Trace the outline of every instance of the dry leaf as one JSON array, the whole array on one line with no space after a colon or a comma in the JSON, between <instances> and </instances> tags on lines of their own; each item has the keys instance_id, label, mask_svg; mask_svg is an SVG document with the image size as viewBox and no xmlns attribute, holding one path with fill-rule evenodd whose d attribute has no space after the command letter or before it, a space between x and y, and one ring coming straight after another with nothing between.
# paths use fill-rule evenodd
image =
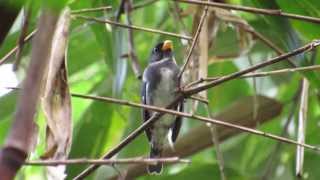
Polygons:
<instances>
[{"instance_id":1,"label":"dry leaf","mask_svg":"<svg viewBox=\"0 0 320 180\"><path fill-rule=\"evenodd\" d=\"M46 142L46 151L42 157L43 158L60 159L67 159L71 147L72 131L71 106L71 99L67 79L66 57L66 53L68 37L68 32L70 21L70 15L69 10L65 10L61 15L56 27L56 29L53 40L49 66L47 70L47 75L45 81L44 94L42 100L42 106L47 121ZM60 166L56 167L52 167L48 168L48 179L64 179L64 166Z\"/></svg>"}]
</instances>

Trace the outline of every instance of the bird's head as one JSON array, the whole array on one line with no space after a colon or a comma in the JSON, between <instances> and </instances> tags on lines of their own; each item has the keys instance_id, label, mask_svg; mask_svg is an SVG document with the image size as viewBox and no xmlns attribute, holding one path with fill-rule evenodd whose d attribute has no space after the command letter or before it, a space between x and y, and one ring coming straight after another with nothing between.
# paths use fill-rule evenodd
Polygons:
<instances>
[{"instance_id":1,"label":"bird's head","mask_svg":"<svg viewBox=\"0 0 320 180\"><path fill-rule=\"evenodd\" d=\"M168 40L164 40L166 41L157 44L153 49L151 53L150 62L150 63L159 61L165 58L172 58L173 54L173 45L172 41Z\"/></svg>"}]
</instances>

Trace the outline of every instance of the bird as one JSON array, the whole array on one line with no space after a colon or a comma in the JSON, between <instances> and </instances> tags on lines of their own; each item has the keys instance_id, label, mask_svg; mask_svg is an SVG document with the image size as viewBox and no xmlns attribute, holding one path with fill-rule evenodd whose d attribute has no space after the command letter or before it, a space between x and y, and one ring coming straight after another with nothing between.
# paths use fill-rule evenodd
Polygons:
<instances>
[{"instance_id":1,"label":"bird","mask_svg":"<svg viewBox=\"0 0 320 180\"><path fill-rule=\"evenodd\" d=\"M171 40L166 40L159 43L152 49L148 64L143 73L143 78L141 90L141 98L142 104L156 106L164 108L174 101L178 96L177 90L180 86L180 80L179 76L180 70L175 60L173 52L173 44ZM176 141L182 124L182 117L169 114L164 114L159 120L154 123L148 128L145 131L148 140L151 147L149 158L161 158L164 147L167 143L172 144ZM159 162L156 164L148 165L147 170L149 174L159 174L162 172L163 164ZM142 117L144 122L148 120L155 112L147 109L142 109ZM183 113L183 99L172 109Z\"/></svg>"}]
</instances>

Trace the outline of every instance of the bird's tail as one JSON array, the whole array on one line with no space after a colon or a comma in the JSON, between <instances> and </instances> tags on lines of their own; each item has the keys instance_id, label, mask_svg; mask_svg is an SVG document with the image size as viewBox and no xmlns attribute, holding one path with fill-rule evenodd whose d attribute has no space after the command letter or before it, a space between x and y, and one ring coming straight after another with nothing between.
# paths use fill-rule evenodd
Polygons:
<instances>
[{"instance_id":1,"label":"bird's tail","mask_svg":"<svg viewBox=\"0 0 320 180\"><path fill-rule=\"evenodd\" d=\"M161 173L163 165L161 162L159 162L156 164L148 165L147 169L149 174L151 174L156 175ZM151 147L150 156L150 158L160 158L161 156L161 150L157 148L153 147Z\"/></svg>"}]
</instances>

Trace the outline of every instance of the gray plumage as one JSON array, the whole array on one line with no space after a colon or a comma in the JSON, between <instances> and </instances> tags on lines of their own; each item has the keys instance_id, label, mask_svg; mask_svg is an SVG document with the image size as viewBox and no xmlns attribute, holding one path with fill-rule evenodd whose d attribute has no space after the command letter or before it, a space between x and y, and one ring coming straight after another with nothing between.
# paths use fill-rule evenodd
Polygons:
<instances>
[{"instance_id":1,"label":"gray plumage","mask_svg":"<svg viewBox=\"0 0 320 180\"><path fill-rule=\"evenodd\" d=\"M180 84L178 77L180 71L175 61L171 51L169 52L160 52L153 50L151 57L150 63L144 72L143 77L142 92L141 90L142 102L143 104L152 105L161 107L165 107L171 103L177 96L177 92L176 91ZM182 122L181 117L173 116L175 115L165 114L156 122L152 126L145 131L151 146L150 158L160 158L165 144L166 144L169 131L172 130L171 137L170 137L172 142L176 141ZM149 165L147 170L151 173L160 173L162 169L162 165L163 164L159 163L155 165ZM154 112L149 110L143 109L143 120L146 121L151 117ZM180 102L174 109L183 112L183 102ZM157 46L162 47L161 43Z\"/></svg>"}]
</instances>

